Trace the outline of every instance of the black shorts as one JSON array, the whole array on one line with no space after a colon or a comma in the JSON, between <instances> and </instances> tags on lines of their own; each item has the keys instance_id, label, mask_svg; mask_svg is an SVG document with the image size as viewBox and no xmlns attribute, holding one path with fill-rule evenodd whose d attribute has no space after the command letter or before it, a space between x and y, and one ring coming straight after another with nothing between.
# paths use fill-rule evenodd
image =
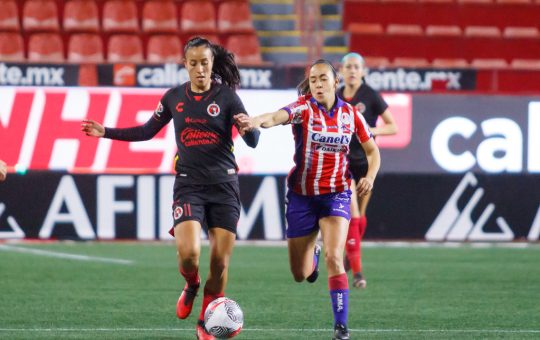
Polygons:
<instances>
[{"instance_id":1,"label":"black shorts","mask_svg":"<svg viewBox=\"0 0 540 340\"><path fill-rule=\"evenodd\" d=\"M358 183L359 179L365 177L369 168L367 159L359 160L354 159L356 160L349 159L349 168L356 183Z\"/></svg>"},{"instance_id":2,"label":"black shorts","mask_svg":"<svg viewBox=\"0 0 540 340\"><path fill-rule=\"evenodd\" d=\"M240 212L240 203L239 186L238 181L234 181L209 185L193 184L189 184L175 180L174 189L174 202L172 208L172 212L175 226L179 223L190 220L195 220L201 223L203 227L210 228L219 227L230 231L236 234L237 225L239 220Z\"/></svg>"}]
</instances>

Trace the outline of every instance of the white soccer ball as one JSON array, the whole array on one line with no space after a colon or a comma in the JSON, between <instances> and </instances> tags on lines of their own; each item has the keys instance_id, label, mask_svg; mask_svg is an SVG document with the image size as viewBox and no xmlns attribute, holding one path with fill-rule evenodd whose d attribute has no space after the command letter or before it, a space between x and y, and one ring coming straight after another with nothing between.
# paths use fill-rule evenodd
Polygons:
<instances>
[{"instance_id":1,"label":"white soccer ball","mask_svg":"<svg viewBox=\"0 0 540 340\"><path fill-rule=\"evenodd\" d=\"M241 330L243 326L243 313L238 303L233 300L226 297L221 297L211 302L205 310L204 318L206 331L210 334L219 339L231 338L237 335Z\"/></svg>"}]
</instances>

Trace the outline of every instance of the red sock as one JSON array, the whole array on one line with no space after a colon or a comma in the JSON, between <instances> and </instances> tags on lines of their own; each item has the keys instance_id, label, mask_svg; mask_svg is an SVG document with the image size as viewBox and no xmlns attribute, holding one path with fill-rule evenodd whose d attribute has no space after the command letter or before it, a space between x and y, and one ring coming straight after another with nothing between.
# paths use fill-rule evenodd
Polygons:
<instances>
[{"instance_id":1,"label":"red sock","mask_svg":"<svg viewBox=\"0 0 540 340\"><path fill-rule=\"evenodd\" d=\"M358 271L355 271L353 267L353 273L361 272L362 270L361 249L361 242L365 233L365 232L367 225L367 219L365 215L359 218L359 220L358 228L359 232L358 253L358 258L359 264Z\"/></svg>"},{"instance_id":2,"label":"red sock","mask_svg":"<svg viewBox=\"0 0 540 340\"><path fill-rule=\"evenodd\" d=\"M204 295L202 305L201 312L199 316L199 320L203 320L204 322L204 314L208 305L213 301L216 299L224 296L224 292L216 293L218 294L209 292L207 288L205 286L204 291Z\"/></svg>"},{"instance_id":3,"label":"red sock","mask_svg":"<svg viewBox=\"0 0 540 340\"><path fill-rule=\"evenodd\" d=\"M181 274L185 279L187 284L191 286L198 285L200 284L200 278L198 274L198 269L196 266L195 269L189 272L185 271L181 268L179 268L179 270Z\"/></svg>"},{"instance_id":4,"label":"red sock","mask_svg":"<svg viewBox=\"0 0 540 340\"><path fill-rule=\"evenodd\" d=\"M353 273L360 271L360 241L359 228L360 218L352 218L350 222L348 232L346 246L346 255L349 261Z\"/></svg>"}]
</instances>

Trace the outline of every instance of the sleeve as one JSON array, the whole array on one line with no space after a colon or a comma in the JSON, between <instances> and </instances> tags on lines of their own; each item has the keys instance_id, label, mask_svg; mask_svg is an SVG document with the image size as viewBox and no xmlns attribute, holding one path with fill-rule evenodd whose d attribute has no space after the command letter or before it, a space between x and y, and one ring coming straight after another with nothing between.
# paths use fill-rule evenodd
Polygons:
<instances>
[{"instance_id":1,"label":"sleeve","mask_svg":"<svg viewBox=\"0 0 540 340\"><path fill-rule=\"evenodd\" d=\"M233 120L233 116L240 113L244 113L248 115L247 111L244 106L240 98L236 92L232 91L232 97L231 95L232 100L231 109L230 114L231 112L231 120ZM250 147L255 148L257 145L259 140L260 132L259 130L253 130L245 133L242 138L246 144Z\"/></svg>"},{"instance_id":2,"label":"sleeve","mask_svg":"<svg viewBox=\"0 0 540 340\"><path fill-rule=\"evenodd\" d=\"M357 134L358 138L361 143L367 142L371 137L372 139L372 134L366 121L362 114L355 108L351 106L353 110L352 111L354 116L354 120L355 132Z\"/></svg>"},{"instance_id":3,"label":"sleeve","mask_svg":"<svg viewBox=\"0 0 540 340\"><path fill-rule=\"evenodd\" d=\"M388 106L388 104L387 104L379 93L373 90L373 111L377 116L381 115L387 110Z\"/></svg>"},{"instance_id":4,"label":"sleeve","mask_svg":"<svg viewBox=\"0 0 540 340\"><path fill-rule=\"evenodd\" d=\"M305 116L308 112L308 104L305 97L303 96L298 98L298 100L280 109L286 111L289 115L289 119L285 124L301 124L304 120Z\"/></svg>"},{"instance_id":5,"label":"sleeve","mask_svg":"<svg viewBox=\"0 0 540 340\"><path fill-rule=\"evenodd\" d=\"M144 141L152 138L173 118L170 110L167 106L162 104L165 102L165 96L163 96L154 112L152 116L144 125L127 128L105 128L105 132L104 137L106 138L125 141Z\"/></svg>"}]
</instances>

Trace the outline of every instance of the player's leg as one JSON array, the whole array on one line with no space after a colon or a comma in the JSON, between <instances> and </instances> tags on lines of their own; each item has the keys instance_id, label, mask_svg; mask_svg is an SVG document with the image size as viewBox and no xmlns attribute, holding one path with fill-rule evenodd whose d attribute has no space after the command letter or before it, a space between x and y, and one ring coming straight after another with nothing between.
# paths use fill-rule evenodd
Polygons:
<instances>
[{"instance_id":1,"label":"player's leg","mask_svg":"<svg viewBox=\"0 0 540 340\"><path fill-rule=\"evenodd\" d=\"M365 288L367 284L362 268L361 245L365 231L367 227L367 223L366 210L372 194L373 193L369 192L367 194L359 198L358 198L361 217L359 218L358 227L359 242L358 243L358 265L357 270L353 270L353 283L354 287L361 288Z\"/></svg>"},{"instance_id":2,"label":"player's leg","mask_svg":"<svg viewBox=\"0 0 540 340\"><path fill-rule=\"evenodd\" d=\"M352 268L353 273L359 271L360 264L360 255L359 251L360 243L359 227L360 219L360 210L357 195L353 194L351 197L350 212L351 210L351 217L348 230L346 245L345 249L346 255L344 259L344 264L346 272L347 271ZM351 182L351 190L354 194L356 191L356 183L353 179Z\"/></svg>"},{"instance_id":3,"label":"player's leg","mask_svg":"<svg viewBox=\"0 0 540 340\"><path fill-rule=\"evenodd\" d=\"M348 219L341 216L328 216L320 219L319 223L321 230L325 252L325 261L328 273L328 284L334 318L334 335L333 339L349 339L349 334L347 326L348 320L348 293L349 293L347 276L343 264L343 256L348 230Z\"/></svg>"},{"instance_id":4,"label":"player's leg","mask_svg":"<svg viewBox=\"0 0 540 340\"><path fill-rule=\"evenodd\" d=\"M294 279L297 282L301 282L305 279L312 283L318 278L318 272L319 258L321 250L320 246L316 244L319 229L316 214L312 207L313 199L310 197L299 195L289 190L286 199L286 211L287 229L286 233L287 237L290 269Z\"/></svg>"}]
</instances>

